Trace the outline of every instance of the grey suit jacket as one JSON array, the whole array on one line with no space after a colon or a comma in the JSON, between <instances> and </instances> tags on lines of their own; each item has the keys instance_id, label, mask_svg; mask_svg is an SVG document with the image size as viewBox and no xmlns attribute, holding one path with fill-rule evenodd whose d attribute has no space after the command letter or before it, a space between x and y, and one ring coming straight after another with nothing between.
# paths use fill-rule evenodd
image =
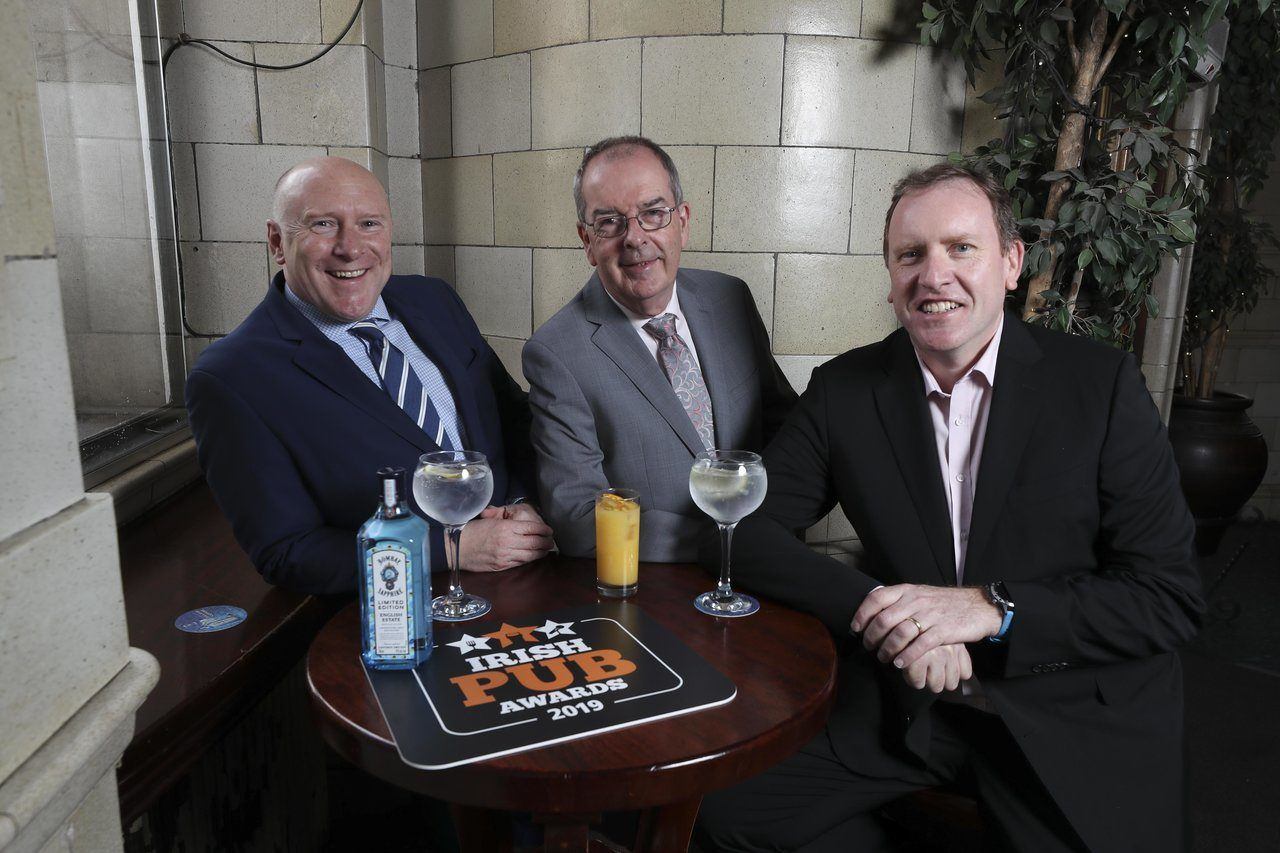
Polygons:
<instances>
[{"instance_id":1,"label":"grey suit jacket","mask_svg":"<svg viewBox=\"0 0 1280 853\"><path fill-rule=\"evenodd\" d=\"M537 330L523 349L523 370L531 386L532 438L537 455L538 483L544 517L553 528L562 554L587 557L595 552L594 497L602 488L625 487L640 491L641 514L640 559L647 561L691 561L697 557L697 538L711 523L689 498L688 476L693 457L704 446L656 359L647 350L629 321L609 297L596 274L563 309ZM767 334L747 286L741 280L711 271L681 269L677 277L679 296L712 401L717 448L760 451L793 406L797 397L771 356Z\"/></svg>"}]
</instances>

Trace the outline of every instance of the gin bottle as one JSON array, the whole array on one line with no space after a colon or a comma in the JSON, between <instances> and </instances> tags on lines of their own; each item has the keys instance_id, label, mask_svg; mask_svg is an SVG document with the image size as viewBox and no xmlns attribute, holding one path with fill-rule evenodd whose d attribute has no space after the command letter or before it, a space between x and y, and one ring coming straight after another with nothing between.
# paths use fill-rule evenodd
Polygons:
<instances>
[{"instance_id":1,"label":"gin bottle","mask_svg":"<svg viewBox=\"0 0 1280 853\"><path fill-rule=\"evenodd\" d=\"M362 659L372 669L410 669L428 659L432 646L431 597L427 522L411 512L407 498L407 476L404 468L382 468L377 473L382 498L373 515L361 528L358 534L362 644Z\"/></svg>"}]
</instances>

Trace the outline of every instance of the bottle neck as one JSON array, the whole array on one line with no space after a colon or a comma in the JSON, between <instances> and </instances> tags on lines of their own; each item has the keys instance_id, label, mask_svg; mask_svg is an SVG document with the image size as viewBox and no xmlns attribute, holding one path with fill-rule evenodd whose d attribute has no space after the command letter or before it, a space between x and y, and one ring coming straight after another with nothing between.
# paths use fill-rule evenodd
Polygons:
<instances>
[{"instance_id":1,"label":"bottle neck","mask_svg":"<svg viewBox=\"0 0 1280 853\"><path fill-rule=\"evenodd\" d=\"M397 482L392 479L383 480L383 493L381 502L378 508L379 515L386 518L399 518L409 514L410 510L399 491Z\"/></svg>"}]
</instances>

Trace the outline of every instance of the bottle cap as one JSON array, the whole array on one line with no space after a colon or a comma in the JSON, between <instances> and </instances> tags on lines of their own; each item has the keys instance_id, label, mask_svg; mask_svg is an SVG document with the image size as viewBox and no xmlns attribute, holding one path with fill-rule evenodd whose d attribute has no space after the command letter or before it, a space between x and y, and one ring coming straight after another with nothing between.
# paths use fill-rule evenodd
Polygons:
<instances>
[{"instance_id":1,"label":"bottle cap","mask_svg":"<svg viewBox=\"0 0 1280 853\"><path fill-rule=\"evenodd\" d=\"M386 496L387 481L393 481L397 500L403 500L407 492L407 482L406 469L399 467L384 467L377 470L379 485L379 496Z\"/></svg>"}]
</instances>

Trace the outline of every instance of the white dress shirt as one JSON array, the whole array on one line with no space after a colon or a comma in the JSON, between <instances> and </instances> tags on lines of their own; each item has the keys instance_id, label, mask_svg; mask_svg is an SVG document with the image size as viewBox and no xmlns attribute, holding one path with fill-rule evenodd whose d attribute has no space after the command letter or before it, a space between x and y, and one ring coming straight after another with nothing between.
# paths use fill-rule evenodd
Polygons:
<instances>
[{"instance_id":1,"label":"white dress shirt","mask_svg":"<svg viewBox=\"0 0 1280 853\"><path fill-rule=\"evenodd\" d=\"M656 317L668 312L676 317L676 331L688 347L700 370L700 362L692 333L688 326L685 316L681 310L678 295L678 284L673 284L672 294L666 307L652 316ZM643 328L653 317L639 315L625 307L604 287L605 293L624 314L635 329L645 347L657 362L658 339Z\"/></svg>"}]
</instances>

